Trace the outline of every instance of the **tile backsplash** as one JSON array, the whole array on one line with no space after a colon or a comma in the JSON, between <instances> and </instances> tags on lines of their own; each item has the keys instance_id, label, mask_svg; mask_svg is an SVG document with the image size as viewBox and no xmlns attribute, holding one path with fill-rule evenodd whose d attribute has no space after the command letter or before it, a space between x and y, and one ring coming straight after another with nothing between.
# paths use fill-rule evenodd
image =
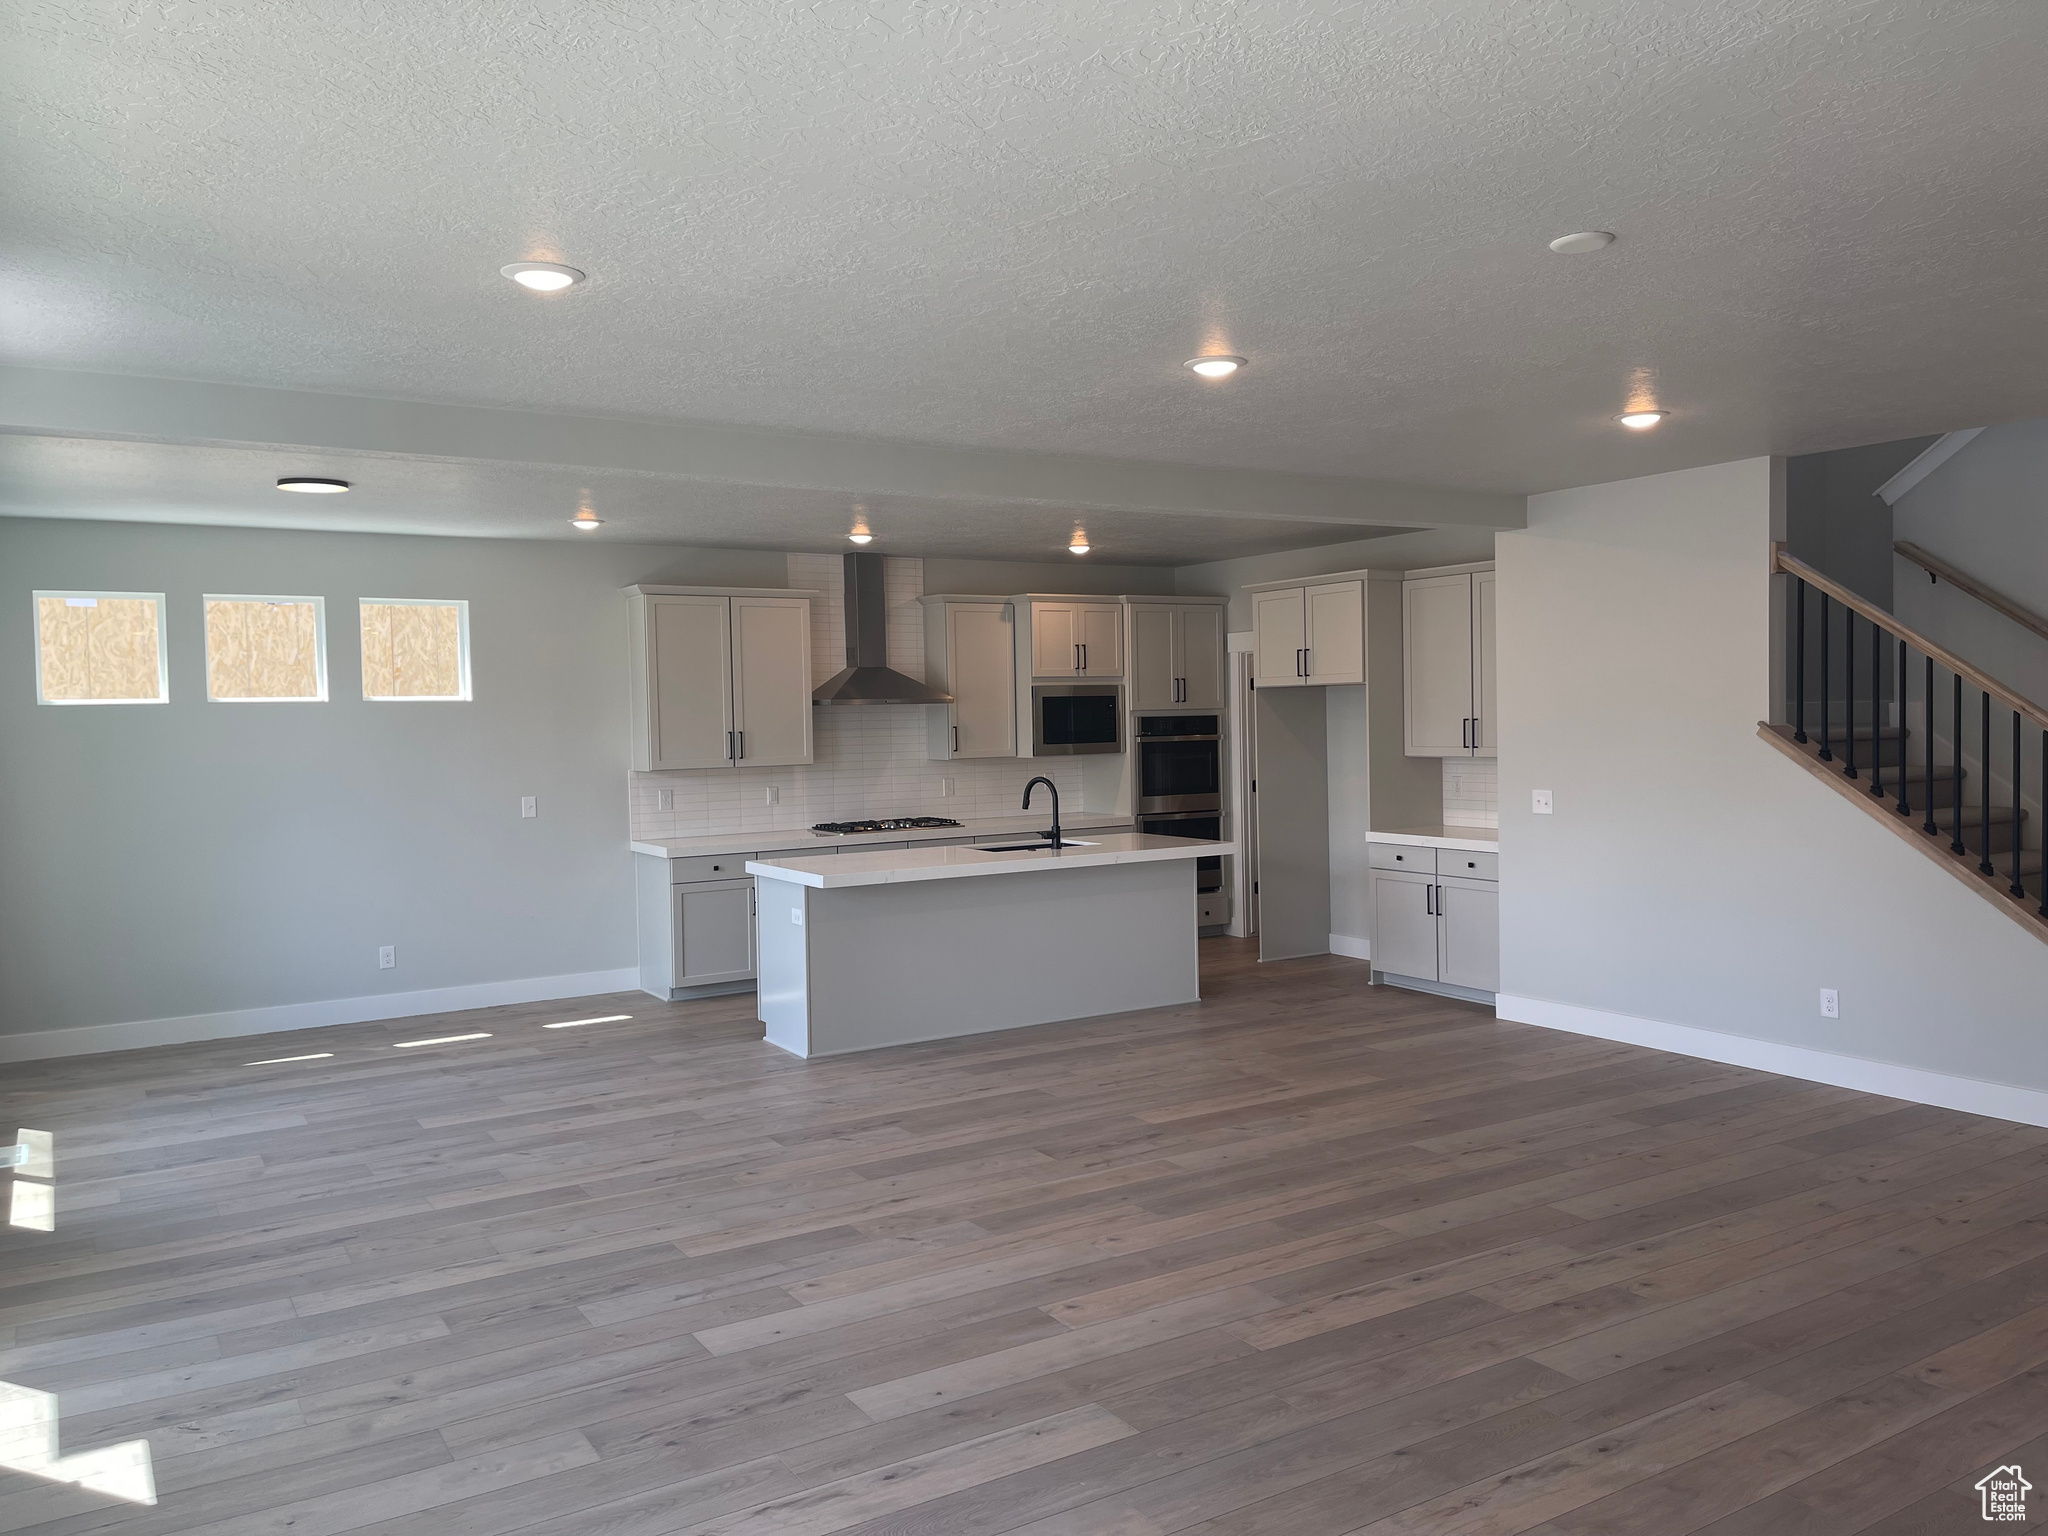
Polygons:
<instances>
[{"instance_id":1,"label":"tile backsplash","mask_svg":"<svg viewBox=\"0 0 2048 1536\"><path fill-rule=\"evenodd\" d=\"M1442 823L1447 826L1498 827L1497 761L1490 758L1445 758L1442 765Z\"/></svg>"},{"instance_id":2,"label":"tile backsplash","mask_svg":"<svg viewBox=\"0 0 2048 1536\"><path fill-rule=\"evenodd\" d=\"M926 705L822 706L813 710L814 763L776 768L628 774L631 836L638 840L797 830L818 822L866 816L930 815L962 820L1018 814L1024 783L1039 773L1051 778L1070 807L1082 804L1081 767L1069 761L1022 758L935 762L927 757ZM793 554L788 557L789 585L822 591L812 610L813 673L820 683L844 667L843 561L836 555ZM885 565L890 666L913 677L923 677L922 561L889 557ZM671 807L657 807L662 790L671 795ZM778 791L778 804L766 803L769 788Z\"/></svg>"}]
</instances>

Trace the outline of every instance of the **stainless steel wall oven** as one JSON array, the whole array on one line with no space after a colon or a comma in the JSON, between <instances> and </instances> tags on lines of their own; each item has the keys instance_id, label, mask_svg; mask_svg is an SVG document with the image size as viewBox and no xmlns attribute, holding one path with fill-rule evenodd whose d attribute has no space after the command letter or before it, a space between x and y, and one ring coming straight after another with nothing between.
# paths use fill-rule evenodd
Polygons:
<instances>
[{"instance_id":1,"label":"stainless steel wall oven","mask_svg":"<svg viewBox=\"0 0 2048 1536\"><path fill-rule=\"evenodd\" d=\"M1141 716L1133 723L1138 755L1138 825L1140 832L1157 835L1210 839L1221 838L1220 716L1212 714ZM1221 857L1197 859L1197 889L1206 892L1222 888Z\"/></svg>"}]
</instances>

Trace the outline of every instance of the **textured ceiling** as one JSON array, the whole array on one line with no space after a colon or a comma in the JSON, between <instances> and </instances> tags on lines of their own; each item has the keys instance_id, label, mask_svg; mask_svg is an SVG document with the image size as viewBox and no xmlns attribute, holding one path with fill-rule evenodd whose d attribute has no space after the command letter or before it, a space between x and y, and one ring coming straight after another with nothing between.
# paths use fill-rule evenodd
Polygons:
<instances>
[{"instance_id":1,"label":"textured ceiling","mask_svg":"<svg viewBox=\"0 0 2048 1536\"><path fill-rule=\"evenodd\" d=\"M1078 525L1101 562L1172 566L1299 548L1406 530L1317 521L1117 510L1083 512L1029 505L891 496L854 498L831 492L757 485L696 483L661 476L395 455L360 455L0 434L0 515L505 538L618 539L787 550L844 551L857 506L874 535L873 551L928 556L1031 560L1060 559ZM273 482L284 473L346 479L356 487L341 497L277 492ZM586 501L605 523L596 536L571 529L567 519Z\"/></svg>"},{"instance_id":2,"label":"textured ceiling","mask_svg":"<svg viewBox=\"0 0 2048 1536\"><path fill-rule=\"evenodd\" d=\"M0 360L63 368L827 431L1527 492L1760 453L1806 451L2048 412L2048 5L2030 0L1068 0L1005 4L902 0L342 0L257 6L190 0L16 0L0 21L9 189L0 218ZM587 267L590 284L556 300L522 296L495 269L524 256ZM1243 352L1253 366L1227 385L1199 384L1178 363L1203 347ZM1656 434L1621 434L1611 414L1646 393L1675 412ZM1605 254L1553 257L1547 238L1590 226L1622 234Z\"/></svg>"}]
</instances>

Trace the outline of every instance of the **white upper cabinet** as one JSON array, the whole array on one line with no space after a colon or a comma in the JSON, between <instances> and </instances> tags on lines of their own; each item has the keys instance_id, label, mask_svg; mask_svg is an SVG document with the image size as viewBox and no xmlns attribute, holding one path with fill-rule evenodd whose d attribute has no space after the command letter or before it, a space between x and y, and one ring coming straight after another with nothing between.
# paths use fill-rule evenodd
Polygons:
<instances>
[{"instance_id":1,"label":"white upper cabinet","mask_svg":"<svg viewBox=\"0 0 2048 1536\"><path fill-rule=\"evenodd\" d=\"M1366 674L1364 578L1360 577L1308 583L1292 587L1257 590L1253 592L1254 634L1254 677L1258 687L1309 686L1364 683Z\"/></svg>"},{"instance_id":2,"label":"white upper cabinet","mask_svg":"<svg viewBox=\"0 0 2048 1536\"><path fill-rule=\"evenodd\" d=\"M1497 749L1494 721L1494 574L1491 570L1411 577L1403 582L1405 752L1411 757L1495 756Z\"/></svg>"},{"instance_id":3,"label":"white upper cabinet","mask_svg":"<svg viewBox=\"0 0 2048 1536\"><path fill-rule=\"evenodd\" d=\"M1303 660L1306 643L1306 611L1304 590L1299 587L1254 593L1253 599L1254 617L1254 677L1257 687L1303 686L1307 683Z\"/></svg>"},{"instance_id":4,"label":"white upper cabinet","mask_svg":"<svg viewBox=\"0 0 2048 1536\"><path fill-rule=\"evenodd\" d=\"M1045 678L1077 677L1117 678L1123 675L1122 646L1122 603L1029 599L1031 676Z\"/></svg>"},{"instance_id":5,"label":"white upper cabinet","mask_svg":"<svg viewBox=\"0 0 2048 1536\"><path fill-rule=\"evenodd\" d=\"M1131 708L1144 709L1179 707L1221 709L1225 664L1222 605L1153 603L1135 599L1131 604Z\"/></svg>"},{"instance_id":6,"label":"white upper cabinet","mask_svg":"<svg viewBox=\"0 0 2048 1536\"><path fill-rule=\"evenodd\" d=\"M631 587L632 765L638 771L714 769L807 763L812 760L808 595L777 592Z\"/></svg>"},{"instance_id":7,"label":"white upper cabinet","mask_svg":"<svg viewBox=\"0 0 2048 1536\"><path fill-rule=\"evenodd\" d=\"M734 727L730 669L729 598L702 596L663 596L636 599L636 633L644 638L645 667L636 667L635 767L643 771L729 767Z\"/></svg>"},{"instance_id":8,"label":"white upper cabinet","mask_svg":"<svg viewBox=\"0 0 2048 1536\"><path fill-rule=\"evenodd\" d=\"M809 612L808 599L732 597L732 668L736 766L755 767L807 763L813 758Z\"/></svg>"},{"instance_id":9,"label":"white upper cabinet","mask_svg":"<svg viewBox=\"0 0 2048 1536\"><path fill-rule=\"evenodd\" d=\"M1016 668L1014 626L1009 602L996 598L954 598L937 596L925 598L926 682L954 696L950 704L928 706L928 756L933 759L1016 757Z\"/></svg>"},{"instance_id":10,"label":"white upper cabinet","mask_svg":"<svg viewBox=\"0 0 2048 1536\"><path fill-rule=\"evenodd\" d=\"M1224 608L1222 604L1188 604L1178 608L1181 693L1181 705L1204 710L1219 710L1224 707L1227 671Z\"/></svg>"}]
</instances>

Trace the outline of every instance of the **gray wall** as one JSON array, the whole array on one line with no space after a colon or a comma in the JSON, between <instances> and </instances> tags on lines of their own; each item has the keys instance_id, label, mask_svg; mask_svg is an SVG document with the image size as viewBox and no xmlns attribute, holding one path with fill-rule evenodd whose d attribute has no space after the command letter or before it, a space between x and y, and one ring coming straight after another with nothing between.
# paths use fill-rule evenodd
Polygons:
<instances>
[{"instance_id":1,"label":"gray wall","mask_svg":"<svg viewBox=\"0 0 2048 1536\"><path fill-rule=\"evenodd\" d=\"M1937 439L1932 437L1921 437L1789 458L1785 462L1785 541L1789 551L1882 608L1893 607L1892 541L1894 537L1892 509L1876 496L1876 489Z\"/></svg>"},{"instance_id":2,"label":"gray wall","mask_svg":"<svg viewBox=\"0 0 2048 1536\"><path fill-rule=\"evenodd\" d=\"M1920 546L2038 615L2048 616L2048 421L2034 420L1989 427L1905 495L1893 509L1896 537ZM1996 679L2035 700L2048 700L2048 642L1949 584L1932 584L1920 568L1895 556L1895 611L1902 621L1982 667Z\"/></svg>"},{"instance_id":3,"label":"gray wall","mask_svg":"<svg viewBox=\"0 0 2048 1536\"><path fill-rule=\"evenodd\" d=\"M1069 557L1068 562L1017 562L928 557L923 561L925 590L932 593L978 593L1004 595L1033 592L1116 595L1125 593L1170 594L1176 590L1174 570L1163 567L1098 563L1091 557Z\"/></svg>"},{"instance_id":4,"label":"gray wall","mask_svg":"<svg viewBox=\"0 0 2048 1536\"><path fill-rule=\"evenodd\" d=\"M1768 572L1775 517L1771 462L1755 460L1531 497L1527 530L1498 536L1501 731L1502 963L1503 993L2028 1088L2048 1086L2041 1022L2048 982L2048 948L1754 735L1771 708L1772 622L1783 606ZM1819 1017L1819 988L1839 988L1842 1018ZM1530 814L1533 788L1554 792L1555 814Z\"/></svg>"},{"instance_id":5,"label":"gray wall","mask_svg":"<svg viewBox=\"0 0 2048 1536\"><path fill-rule=\"evenodd\" d=\"M781 554L605 544L574 545L9 519L0 519L0 634L7 637L0 711L0 1033L18 1033L625 967L636 963L626 822L625 606L616 589L637 579L785 585ZM163 591L168 597L170 704L58 709L35 704L30 593L35 587ZM204 591L326 596L331 703L227 706L205 702L199 604ZM464 704L371 704L362 701L354 603L360 595L469 598L475 702ZM397 944L398 968L377 969L379 945ZM519 798L538 795L540 817L521 820Z\"/></svg>"}]
</instances>

